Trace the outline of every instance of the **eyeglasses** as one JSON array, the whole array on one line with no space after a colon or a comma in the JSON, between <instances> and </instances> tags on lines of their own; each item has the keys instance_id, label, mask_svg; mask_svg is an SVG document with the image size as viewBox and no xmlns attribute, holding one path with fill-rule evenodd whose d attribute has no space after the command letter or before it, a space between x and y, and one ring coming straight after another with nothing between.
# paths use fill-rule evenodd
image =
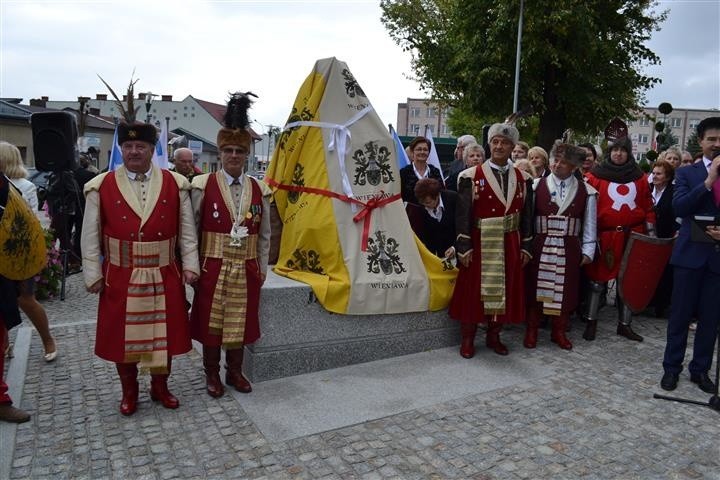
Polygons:
<instances>
[{"instance_id":1,"label":"eyeglasses","mask_svg":"<svg viewBox=\"0 0 720 480\"><path fill-rule=\"evenodd\" d=\"M243 148L232 148L228 147L221 150L223 154L230 155L246 155L249 153Z\"/></svg>"}]
</instances>

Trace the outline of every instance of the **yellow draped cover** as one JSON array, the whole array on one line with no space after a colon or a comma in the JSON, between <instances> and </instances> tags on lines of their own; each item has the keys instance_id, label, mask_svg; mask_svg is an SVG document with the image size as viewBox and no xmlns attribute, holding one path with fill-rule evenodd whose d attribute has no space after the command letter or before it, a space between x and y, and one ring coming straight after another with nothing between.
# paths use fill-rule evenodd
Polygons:
<instances>
[{"instance_id":1,"label":"yellow draped cover","mask_svg":"<svg viewBox=\"0 0 720 480\"><path fill-rule=\"evenodd\" d=\"M318 60L298 93L286 126L280 137L265 178L273 189L278 210L284 225L276 273L309 284L321 304L329 311L350 314L376 314L445 309L451 297L457 270L430 253L413 234L400 198L370 211L367 231L364 236L365 219L352 220L369 200L393 197L401 192L395 147L391 137L345 63L333 58ZM363 203L352 204L347 197L351 197Z\"/></svg>"},{"instance_id":2,"label":"yellow draped cover","mask_svg":"<svg viewBox=\"0 0 720 480\"><path fill-rule=\"evenodd\" d=\"M3 260L0 264L0 274L11 280L19 281L28 279L39 273L47 265L47 253L44 233L38 219L19 193L15 191L13 186L9 184L9 192L8 199L0 225L0 248L3 252Z\"/></svg>"}]
</instances>

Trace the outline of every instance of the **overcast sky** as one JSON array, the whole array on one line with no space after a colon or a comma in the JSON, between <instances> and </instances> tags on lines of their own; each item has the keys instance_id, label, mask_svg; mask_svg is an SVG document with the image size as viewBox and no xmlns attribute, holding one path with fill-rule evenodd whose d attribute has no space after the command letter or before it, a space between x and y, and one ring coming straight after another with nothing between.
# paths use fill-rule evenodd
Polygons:
<instances>
[{"instance_id":1,"label":"overcast sky","mask_svg":"<svg viewBox=\"0 0 720 480\"><path fill-rule=\"evenodd\" d=\"M346 62L385 124L396 122L396 105L409 97L425 96L416 83L410 79L410 57L391 40L380 21L379 1L253 2L225 1L206 2L124 1L36 1L0 0L0 97L36 98L45 95L54 100L68 100L107 92L95 74L101 74L118 93L126 87L133 69L139 79L135 92L151 91L158 94L171 94L178 100L188 96L224 104L229 91L250 90L259 95L250 116L263 125L284 123L299 88L317 59L334 56ZM664 81L647 94L649 107L667 101L677 107L720 108L720 0L662 0L658 8L671 10L668 19L649 45L662 58L662 65L649 71ZM260 132L265 128L253 125Z\"/></svg>"}]
</instances>

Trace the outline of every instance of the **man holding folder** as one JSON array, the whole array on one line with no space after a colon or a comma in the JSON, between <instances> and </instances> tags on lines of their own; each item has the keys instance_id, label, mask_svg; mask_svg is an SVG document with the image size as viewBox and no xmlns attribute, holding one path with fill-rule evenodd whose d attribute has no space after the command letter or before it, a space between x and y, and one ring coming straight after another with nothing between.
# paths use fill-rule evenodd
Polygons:
<instances>
[{"instance_id":1,"label":"man holding folder","mask_svg":"<svg viewBox=\"0 0 720 480\"><path fill-rule=\"evenodd\" d=\"M712 394L716 387L708 375L712 362L720 312L718 301L720 296L720 228L715 224L704 226L706 236L697 231L699 219L703 217L720 218L720 121L720 117L708 117L697 125L697 134L703 154L702 161L676 171L673 208L677 216L682 217L682 223L670 263L674 266L674 277L671 312L667 330L667 341L663 363L664 373L661 383L662 389L670 391L676 388L687 346L688 328L693 312L697 313L698 322L694 341L693 358L688 367L691 381L697 384L702 391Z\"/></svg>"}]
</instances>

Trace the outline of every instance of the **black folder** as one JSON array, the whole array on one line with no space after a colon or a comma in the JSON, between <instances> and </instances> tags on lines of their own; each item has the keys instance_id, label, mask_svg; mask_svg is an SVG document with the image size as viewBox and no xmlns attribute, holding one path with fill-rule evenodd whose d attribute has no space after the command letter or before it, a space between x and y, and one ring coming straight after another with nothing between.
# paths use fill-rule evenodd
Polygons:
<instances>
[{"instance_id":1,"label":"black folder","mask_svg":"<svg viewBox=\"0 0 720 480\"><path fill-rule=\"evenodd\" d=\"M720 218L709 215L694 215L691 221L691 240L693 241L707 243L715 243L715 240L711 236L706 233L707 226L720 225Z\"/></svg>"}]
</instances>

